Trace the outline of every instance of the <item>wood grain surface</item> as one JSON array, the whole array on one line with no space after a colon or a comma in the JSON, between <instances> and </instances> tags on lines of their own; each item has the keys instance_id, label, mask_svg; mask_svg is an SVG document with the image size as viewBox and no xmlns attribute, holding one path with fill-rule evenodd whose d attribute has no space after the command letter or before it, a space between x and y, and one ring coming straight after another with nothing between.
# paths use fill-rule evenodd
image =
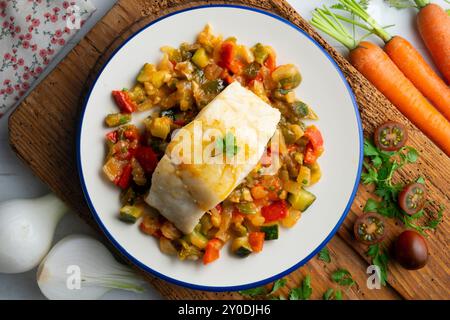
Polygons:
<instances>
[{"instance_id":1,"label":"wood grain surface","mask_svg":"<svg viewBox=\"0 0 450 320\"><path fill-rule=\"evenodd\" d=\"M188 1L184 0L120 0L111 10L24 101L11 116L9 121L10 143L15 151L50 188L78 213L90 225L99 230L90 213L82 194L75 163L75 140L79 114L86 92L100 68L115 48L134 32L153 20L168 13L197 5L225 3L246 5L273 12L289 20L307 32L325 48L339 65L356 95L366 136L370 135L376 126L387 120L395 120L406 124L410 132L409 144L421 151L419 163L402 168L396 178L400 181L408 181L420 175L425 176L433 208L437 210L439 204L449 205L450 159L404 117L374 87L328 44L283 0ZM368 260L365 254L367 248L358 244L352 237L353 222L361 212L371 189L360 185L357 196L345 221L335 237L327 244L332 256L332 262L327 264L314 258L304 266L288 276L288 287L283 290L287 293L288 289L297 286L307 273L312 276L313 298L320 299L327 288L339 288L330 278L330 274L339 267L349 269L358 285L344 290L344 299L449 299L450 284L448 242L449 223L445 217L436 233L430 234L427 240L431 256L426 267L418 271L407 271L390 261L388 285L380 290L369 290L366 285ZM141 272L165 297L172 299L243 299L239 293L215 293L192 290L176 286ZM386 242L389 248L392 241L403 229L399 222L388 220L389 236Z\"/></svg>"}]
</instances>

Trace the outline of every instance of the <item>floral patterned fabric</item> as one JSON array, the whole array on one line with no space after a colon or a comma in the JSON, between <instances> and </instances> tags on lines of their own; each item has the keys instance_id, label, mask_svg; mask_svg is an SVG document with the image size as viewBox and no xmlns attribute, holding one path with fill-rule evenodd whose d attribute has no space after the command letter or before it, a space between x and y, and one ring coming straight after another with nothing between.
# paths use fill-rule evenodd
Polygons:
<instances>
[{"instance_id":1,"label":"floral patterned fabric","mask_svg":"<svg viewBox=\"0 0 450 320\"><path fill-rule=\"evenodd\" d=\"M78 30L96 9L89 0L64 1L60 0L0 0L0 117L22 97L30 87L33 81L41 74L52 59L66 43Z\"/></svg>"}]
</instances>

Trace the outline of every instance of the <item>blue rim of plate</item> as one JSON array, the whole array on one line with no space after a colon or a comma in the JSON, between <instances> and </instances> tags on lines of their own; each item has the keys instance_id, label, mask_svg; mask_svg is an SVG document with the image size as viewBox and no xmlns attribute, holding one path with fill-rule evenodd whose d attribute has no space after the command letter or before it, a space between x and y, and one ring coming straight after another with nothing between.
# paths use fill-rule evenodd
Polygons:
<instances>
[{"instance_id":1,"label":"blue rim of plate","mask_svg":"<svg viewBox=\"0 0 450 320\"><path fill-rule=\"evenodd\" d=\"M312 258L331 240L345 219L350 209L357 192L362 169L363 155L363 135L362 124L357 103L351 88L339 67L335 61L322 46L321 46L307 33L289 21L279 16L269 12L255 8L238 5L205 5L188 8L173 12L159 18L151 22L136 32L124 41L112 54L104 64L91 87L85 99L80 115L77 137L76 146L77 168L84 196L92 215L102 231L113 245L130 261L141 269L153 275L171 283L192 289L216 292L233 291L237 291L249 289L267 284L285 276L307 263ZM92 203L87 190L83 174L81 160L81 137L84 115L92 92L99 78L108 64L119 51L131 40L137 35L154 24L164 19L184 12L196 10L205 8L233 8L256 12L268 16L284 23L295 29L317 46L333 65L337 71L345 85L352 100L358 125L360 149L360 153L357 176L354 185L352 193L341 217L334 228L322 243L309 255L297 263L286 270L266 279L251 283L242 285L222 287L197 285L175 279L167 276L150 268L129 254L126 249L119 244L109 232L101 220Z\"/></svg>"}]
</instances>

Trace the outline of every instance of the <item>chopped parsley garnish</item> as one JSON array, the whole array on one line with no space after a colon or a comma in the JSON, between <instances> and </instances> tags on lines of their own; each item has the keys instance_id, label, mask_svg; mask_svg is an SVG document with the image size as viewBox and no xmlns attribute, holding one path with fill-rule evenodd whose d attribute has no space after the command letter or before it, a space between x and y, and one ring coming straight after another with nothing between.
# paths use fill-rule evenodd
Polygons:
<instances>
[{"instance_id":1,"label":"chopped parsley garnish","mask_svg":"<svg viewBox=\"0 0 450 320\"><path fill-rule=\"evenodd\" d=\"M318 255L318 259L327 263L330 263L331 261L331 259L328 248L327 247L323 247L320 251Z\"/></svg>"},{"instance_id":2,"label":"chopped parsley garnish","mask_svg":"<svg viewBox=\"0 0 450 320\"><path fill-rule=\"evenodd\" d=\"M351 286L355 284L355 281L353 280L351 275L349 271L341 268L332 273L331 278L333 281L343 286Z\"/></svg>"},{"instance_id":3,"label":"chopped parsley garnish","mask_svg":"<svg viewBox=\"0 0 450 320\"><path fill-rule=\"evenodd\" d=\"M301 285L297 288L292 289L289 295L289 300L307 300L311 297L312 291L311 283L311 279L310 275L306 275Z\"/></svg>"}]
</instances>

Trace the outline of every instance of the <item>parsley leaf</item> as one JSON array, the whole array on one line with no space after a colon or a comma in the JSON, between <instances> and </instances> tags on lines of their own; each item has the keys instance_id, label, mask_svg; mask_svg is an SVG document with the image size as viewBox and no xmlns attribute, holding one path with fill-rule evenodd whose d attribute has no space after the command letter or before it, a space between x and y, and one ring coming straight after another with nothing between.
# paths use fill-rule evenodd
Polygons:
<instances>
[{"instance_id":1,"label":"parsley leaf","mask_svg":"<svg viewBox=\"0 0 450 320\"><path fill-rule=\"evenodd\" d=\"M239 291L239 293L245 296L253 297L265 295L267 294L267 291L265 287L264 286L260 286L262 287L258 287L244 290Z\"/></svg>"},{"instance_id":2,"label":"parsley leaf","mask_svg":"<svg viewBox=\"0 0 450 320\"><path fill-rule=\"evenodd\" d=\"M351 286L355 284L355 281L353 280L351 275L349 271L345 269L338 269L331 275L331 279L335 282L343 286Z\"/></svg>"},{"instance_id":3,"label":"parsley leaf","mask_svg":"<svg viewBox=\"0 0 450 320\"><path fill-rule=\"evenodd\" d=\"M324 293L323 298L323 300L331 300L332 297L334 293L334 289L330 288Z\"/></svg>"},{"instance_id":4,"label":"parsley leaf","mask_svg":"<svg viewBox=\"0 0 450 320\"><path fill-rule=\"evenodd\" d=\"M342 300L342 293L339 289L335 291L334 289L330 288L324 293L323 298L323 300Z\"/></svg>"},{"instance_id":5,"label":"parsley leaf","mask_svg":"<svg viewBox=\"0 0 450 320\"><path fill-rule=\"evenodd\" d=\"M274 284L272 289L269 294L272 294L278 290L286 285L287 281L287 280L283 278L281 279L276 280Z\"/></svg>"},{"instance_id":6,"label":"parsley leaf","mask_svg":"<svg viewBox=\"0 0 450 320\"><path fill-rule=\"evenodd\" d=\"M380 271L379 277L380 283L384 286L386 286L388 275L387 270L389 257L386 251L387 250L382 249L379 244L375 244L370 246L369 246L368 250L365 254L369 257L372 258L372 263L377 266L379 267Z\"/></svg>"},{"instance_id":7,"label":"parsley leaf","mask_svg":"<svg viewBox=\"0 0 450 320\"><path fill-rule=\"evenodd\" d=\"M416 183L425 184L425 179L421 176L416 179Z\"/></svg>"},{"instance_id":8,"label":"parsley leaf","mask_svg":"<svg viewBox=\"0 0 450 320\"><path fill-rule=\"evenodd\" d=\"M292 289L289 295L289 300L308 300L312 294L311 279L310 275L306 275L300 287Z\"/></svg>"},{"instance_id":9,"label":"parsley leaf","mask_svg":"<svg viewBox=\"0 0 450 320\"><path fill-rule=\"evenodd\" d=\"M320 251L318 255L318 259L327 263L330 263L331 261L331 259L328 248L327 247L323 247Z\"/></svg>"},{"instance_id":10,"label":"parsley leaf","mask_svg":"<svg viewBox=\"0 0 450 320\"><path fill-rule=\"evenodd\" d=\"M373 199L371 198L369 198L366 203L366 204L363 209L364 212L376 212L378 211L379 203Z\"/></svg>"}]
</instances>

